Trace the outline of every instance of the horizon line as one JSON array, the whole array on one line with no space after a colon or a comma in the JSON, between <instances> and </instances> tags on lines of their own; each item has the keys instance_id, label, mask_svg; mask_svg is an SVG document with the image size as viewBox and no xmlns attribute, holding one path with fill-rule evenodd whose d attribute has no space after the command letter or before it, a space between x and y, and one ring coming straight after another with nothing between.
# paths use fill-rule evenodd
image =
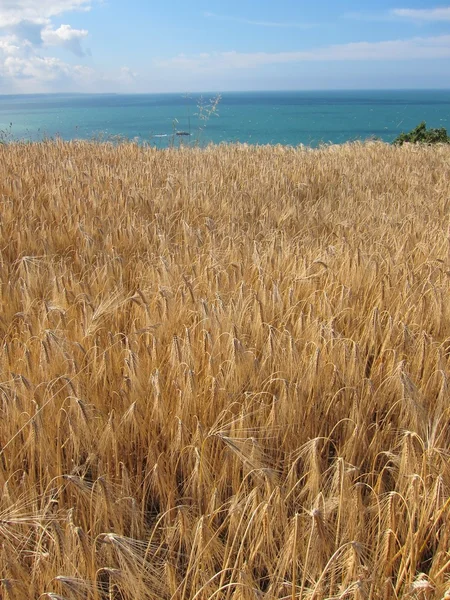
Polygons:
<instances>
[{"instance_id":1,"label":"horizon line","mask_svg":"<svg viewBox=\"0 0 450 600\"><path fill-rule=\"evenodd\" d=\"M450 86L446 87L412 87L390 88L386 87L376 88L333 88L283 89L259 89L255 90L237 89L221 91L217 90L192 91L148 92L124 92L120 91L110 92L77 92L73 91L61 92L20 92L4 93L0 92L0 97L29 96L133 96L156 95L177 95L186 96L190 94L194 95L207 94L213 94L258 93L297 93L302 92L306 93L341 92L393 92L412 91L416 92L425 91L450 91Z\"/></svg>"}]
</instances>

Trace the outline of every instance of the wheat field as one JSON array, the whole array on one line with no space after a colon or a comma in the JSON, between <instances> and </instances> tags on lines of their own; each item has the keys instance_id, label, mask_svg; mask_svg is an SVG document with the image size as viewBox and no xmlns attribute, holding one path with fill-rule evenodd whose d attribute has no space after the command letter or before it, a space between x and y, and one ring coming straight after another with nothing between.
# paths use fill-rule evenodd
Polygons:
<instances>
[{"instance_id":1,"label":"wheat field","mask_svg":"<svg viewBox=\"0 0 450 600\"><path fill-rule=\"evenodd\" d=\"M0 490L0 599L168 600L435 599L450 598L450 258L449 254L450 148L353 144L316 150L238 145L160 150L125 144L49 142L0 146Z\"/></svg>"}]
</instances>

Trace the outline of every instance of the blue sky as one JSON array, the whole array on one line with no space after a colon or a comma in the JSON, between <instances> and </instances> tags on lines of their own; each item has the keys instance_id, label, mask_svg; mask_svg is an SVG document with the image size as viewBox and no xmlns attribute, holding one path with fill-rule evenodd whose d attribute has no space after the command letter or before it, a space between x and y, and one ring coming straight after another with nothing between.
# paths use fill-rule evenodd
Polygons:
<instances>
[{"instance_id":1,"label":"blue sky","mask_svg":"<svg viewBox=\"0 0 450 600\"><path fill-rule=\"evenodd\" d=\"M0 0L0 93L69 92L180 92L246 90L319 89L450 88L450 5L420 0L383 0L362 2L354 0L227 0L170 0L163 2L143 0Z\"/></svg>"}]
</instances>

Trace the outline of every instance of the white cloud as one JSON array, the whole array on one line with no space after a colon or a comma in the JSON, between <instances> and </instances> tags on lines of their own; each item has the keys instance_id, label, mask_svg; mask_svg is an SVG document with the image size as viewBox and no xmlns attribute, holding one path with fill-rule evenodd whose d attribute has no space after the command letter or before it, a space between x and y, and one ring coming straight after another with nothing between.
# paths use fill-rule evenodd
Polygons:
<instances>
[{"instance_id":1,"label":"white cloud","mask_svg":"<svg viewBox=\"0 0 450 600\"><path fill-rule=\"evenodd\" d=\"M77 10L89 10L92 5L92 0L0 0L0 27L9 27L17 25L22 22L25 21L43 24L48 19L66 12Z\"/></svg>"},{"instance_id":2,"label":"white cloud","mask_svg":"<svg viewBox=\"0 0 450 600\"><path fill-rule=\"evenodd\" d=\"M62 87L70 88L90 81L95 75L94 71L88 67L77 65L70 65L56 58L39 55L29 46L19 46L12 39L4 38L0 40L0 81L2 85L1 91L5 93L18 92L35 92L53 90L58 90Z\"/></svg>"},{"instance_id":3,"label":"white cloud","mask_svg":"<svg viewBox=\"0 0 450 600\"><path fill-rule=\"evenodd\" d=\"M63 47L72 52L79 57L84 56L84 52L81 46L81 40L87 37L89 31L74 29L69 25L62 24L58 29L54 30L50 27L43 29L41 33L41 39L46 46L58 46Z\"/></svg>"},{"instance_id":4,"label":"white cloud","mask_svg":"<svg viewBox=\"0 0 450 600\"><path fill-rule=\"evenodd\" d=\"M274 28L292 28L309 29L315 25L308 23L288 22L272 21L267 21L257 20L225 15L222 15L210 12L205 12L204 16L211 19L223 21L228 21L255 26L258 26Z\"/></svg>"},{"instance_id":5,"label":"white cloud","mask_svg":"<svg viewBox=\"0 0 450 600\"><path fill-rule=\"evenodd\" d=\"M86 29L74 29L68 24L55 25L53 20L60 15L75 10L89 10L95 0L0 0L0 76L2 83L2 92L17 89L25 91L46 89L45 84L64 84L68 87L84 79L89 80L93 75L93 70L83 65L71 65L53 56L47 55L52 48L60 47L82 58L85 54L81 44L88 34Z\"/></svg>"},{"instance_id":6,"label":"white cloud","mask_svg":"<svg viewBox=\"0 0 450 600\"><path fill-rule=\"evenodd\" d=\"M393 16L419 21L450 21L450 7L440 7L442 8L420 9L394 9L390 11Z\"/></svg>"},{"instance_id":7,"label":"white cloud","mask_svg":"<svg viewBox=\"0 0 450 600\"><path fill-rule=\"evenodd\" d=\"M443 22L450 21L450 7L436 7L438 8L420 9L397 8L385 11L373 12L363 10L344 13L343 17L349 19L365 21L395 21L404 20L415 21L416 23L435 22Z\"/></svg>"},{"instance_id":8,"label":"white cloud","mask_svg":"<svg viewBox=\"0 0 450 600\"><path fill-rule=\"evenodd\" d=\"M303 51L271 53L262 52L250 53L242 53L233 51L204 54L193 56L180 55L168 60L155 61L156 66L166 68L176 68L206 71L221 69L249 69L267 65L319 61L334 61L409 60L450 58L450 35L423 38L419 37L403 40L396 40L380 42L360 42L329 46Z\"/></svg>"},{"instance_id":9,"label":"white cloud","mask_svg":"<svg viewBox=\"0 0 450 600\"><path fill-rule=\"evenodd\" d=\"M355 11L345 12L341 18L362 21L391 21L396 20L392 12L369 12L364 10L362 11Z\"/></svg>"},{"instance_id":10,"label":"white cloud","mask_svg":"<svg viewBox=\"0 0 450 600\"><path fill-rule=\"evenodd\" d=\"M8 37L0 38L0 61L3 54L3 59L9 56L13 56L17 55L23 51L20 46L16 44L14 38L11 36ZM1 68L1 61L0 66Z\"/></svg>"},{"instance_id":11,"label":"white cloud","mask_svg":"<svg viewBox=\"0 0 450 600\"><path fill-rule=\"evenodd\" d=\"M35 55L30 57L9 56L4 60L2 70L4 76L14 79L31 79L38 83L55 81L68 78L79 78L91 74L92 70L86 67L78 66L72 66L56 58L50 57L44 57Z\"/></svg>"},{"instance_id":12,"label":"white cloud","mask_svg":"<svg viewBox=\"0 0 450 600\"><path fill-rule=\"evenodd\" d=\"M0 36L0 93L31 93L42 92L81 91L97 92L102 91L130 90L136 81L137 73L127 67L116 69L109 73L105 73L84 65L76 64L70 64L58 58L50 56L45 56L42 52L45 48L40 49L25 41L18 42L14 35Z\"/></svg>"},{"instance_id":13,"label":"white cloud","mask_svg":"<svg viewBox=\"0 0 450 600\"><path fill-rule=\"evenodd\" d=\"M52 17L76 9L89 9L91 5L91 0L0 0L0 30L15 37L19 44L30 44L35 47L62 47L80 57L85 55L80 42L88 36L88 31L83 29L73 29L69 24L63 24L56 28L52 25Z\"/></svg>"},{"instance_id":14,"label":"white cloud","mask_svg":"<svg viewBox=\"0 0 450 600\"><path fill-rule=\"evenodd\" d=\"M122 83L129 83L133 81L135 81L138 76L138 73L132 70L131 68L127 67L121 67L120 72L119 78L124 82Z\"/></svg>"}]
</instances>

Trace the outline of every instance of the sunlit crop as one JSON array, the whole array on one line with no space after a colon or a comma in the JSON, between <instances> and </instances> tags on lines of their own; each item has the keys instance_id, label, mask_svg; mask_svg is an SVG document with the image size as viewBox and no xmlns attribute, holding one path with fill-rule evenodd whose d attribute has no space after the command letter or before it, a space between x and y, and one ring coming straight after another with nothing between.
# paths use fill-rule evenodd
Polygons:
<instances>
[{"instance_id":1,"label":"sunlit crop","mask_svg":"<svg viewBox=\"0 0 450 600\"><path fill-rule=\"evenodd\" d=\"M11 599L157 600L442 599L450 585L450 264L448 232L450 203L450 148L356 144L312 150L276 147L224 146L159 150L126 144L46 143L0 145L0 598Z\"/></svg>"}]
</instances>

